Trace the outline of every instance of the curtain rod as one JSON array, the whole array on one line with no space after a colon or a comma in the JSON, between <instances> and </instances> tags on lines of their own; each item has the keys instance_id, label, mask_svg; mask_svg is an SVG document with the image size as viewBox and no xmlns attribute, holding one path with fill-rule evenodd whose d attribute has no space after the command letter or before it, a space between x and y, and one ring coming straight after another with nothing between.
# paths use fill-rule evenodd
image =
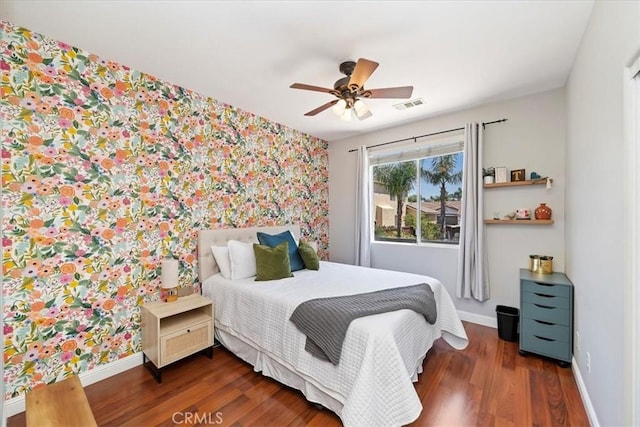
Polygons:
<instances>
[{"instance_id":1,"label":"curtain rod","mask_svg":"<svg viewBox=\"0 0 640 427\"><path fill-rule=\"evenodd\" d=\"M366 149L382 146L405 141L416 140L420 138L442 134L466 129L463 126L458 128L450 129L446 130L417 136L408 138L401 139L383 143L373 145L365 147L368 148ZM486 125L498 123L505 122L509 119L503 118L498 120L487 122L482 123L483 129ZM350 149L349 152L354 152L358 151L358 149Z\"/></svg>"}]
</instances>

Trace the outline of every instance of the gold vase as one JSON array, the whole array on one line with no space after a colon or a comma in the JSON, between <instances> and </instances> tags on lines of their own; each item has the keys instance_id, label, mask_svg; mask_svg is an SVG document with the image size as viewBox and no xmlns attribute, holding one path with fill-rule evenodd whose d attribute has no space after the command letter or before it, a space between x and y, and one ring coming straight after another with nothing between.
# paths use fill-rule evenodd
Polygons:
<instances>
[{"instance_id":1,"label":"gold vase","mask_svg":"<svg viewBox=\"0 0 640 427\"><path fill-rule=\"evenodd\" d=\"M529 271L533 272L538 273L540 268L540 259L538 255L530 255L529 264Z\"/></svg>"},{"instance_id":2,"label":"gold vase","mask_svg":"<svg viewBox=\"0 0 640 427\"><path fill-rule=\"evenodd\" d=\"M553 273L553 257L549 256L544 256L540 258L540 268L539 272L545 274L549 274Z\"/></svg>"}]
</instances>

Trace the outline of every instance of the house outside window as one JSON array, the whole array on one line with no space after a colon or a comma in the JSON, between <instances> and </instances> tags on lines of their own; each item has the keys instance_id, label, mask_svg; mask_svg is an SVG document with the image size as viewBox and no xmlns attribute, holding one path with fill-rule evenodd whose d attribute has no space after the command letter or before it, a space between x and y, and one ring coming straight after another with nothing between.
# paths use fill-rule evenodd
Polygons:
<instances>
[{"instance_id":1,"label":"house outside window","mask_svg":"<svg viewBox=\"0 0 640 427\"><path fill-rule=\"evenodd\" d=\"M425 243L458 244L462 214L462 193L463 145L462 138L458 137L453 139L432 141L419 146L411 146L385 152L375 152L370 154L371 176L374 183L371 198L372 203L373 237L374 241L388 241L410 243Z\"/></svg>"}]
</instances>

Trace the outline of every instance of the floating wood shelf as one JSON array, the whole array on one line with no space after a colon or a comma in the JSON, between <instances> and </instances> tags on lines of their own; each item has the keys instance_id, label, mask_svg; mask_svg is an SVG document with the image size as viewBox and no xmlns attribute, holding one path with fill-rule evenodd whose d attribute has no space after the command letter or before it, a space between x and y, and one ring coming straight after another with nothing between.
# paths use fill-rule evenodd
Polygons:
<instances>
[{"instance_id":1,"label":"floating wood shelf","mask_svg":"<svg viewBox=\"0 0 640 427\"><path fill-rule=\"evenodd\" d=\"M530 225L549 225L554 223L554 220L551 219L547 220L534 220L536 219L528 220L508 220L499 219L501 220L489 219L485 219L484 222L486 224L507 224Z\"/></svg>"},{"instance_id":2,"label":"floating wood shelf","mask_svg":"<svg viewBox=\"0 0 640 427\"><path fill-rule=\"evenodd\" d=\"M547 178L543 178L539 179L531 180L518 181L498 183L487 184L483 184L484 188L508 187L513 186L539 185L546 185ZM551 178L550 180L552 183L553 181Z\"/></svg>"}]
</instances>

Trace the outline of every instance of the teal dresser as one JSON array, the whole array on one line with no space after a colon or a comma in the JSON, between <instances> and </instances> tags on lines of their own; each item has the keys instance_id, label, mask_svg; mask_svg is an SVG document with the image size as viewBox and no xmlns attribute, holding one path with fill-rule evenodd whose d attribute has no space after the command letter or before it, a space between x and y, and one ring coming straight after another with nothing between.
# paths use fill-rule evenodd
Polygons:
<instances>
[{"instance_id":1,"label":"teal dresser","mask_svg":"<svg viewBox=\"0 0 640 427\"><path fill-rule=\"evenodd\" d=\"M531 353L555 359L560 362L561 367L571 365L573 346L573 297L574 289L573 285L564 273L557 273L547 274L533 273L526 269L520 269L520 329L519 348L521 356Z\"/></svg>"}]
</instances>

